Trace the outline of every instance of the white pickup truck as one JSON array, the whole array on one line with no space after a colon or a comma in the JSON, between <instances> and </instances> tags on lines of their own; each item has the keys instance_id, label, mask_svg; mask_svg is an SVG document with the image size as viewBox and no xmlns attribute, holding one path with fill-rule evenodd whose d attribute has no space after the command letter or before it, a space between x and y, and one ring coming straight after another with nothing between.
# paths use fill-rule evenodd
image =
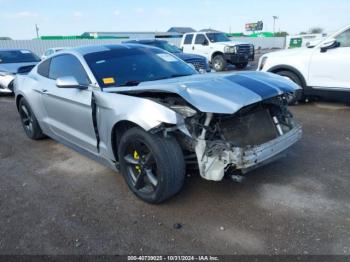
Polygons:
<instances>
[{"instance_id":1,"label":"white pickup truck","mask_svg":"<svg viewBox=\"0 0 350 262\"><path fill-rule=\"evenodd\" d=\"M254 52L254 45L246 43L236 42L230 40L224 33L218 32L194 32L192 33L187 33L182 37L181 46L183 52L188 53L200 55L206 57L216 71L223 71L227 66L227 64L232 64L236 66L236 68L241 69L245 68L250 60L253 61L255 53Z\"/></svg>"},{"instance_id":2,"label":"white pickup truck","mask_svg":"<svg viewBox=\"0 0 350 262\"><path fill-rule=\"evenodd\" d=\"M350 25L349 25L325 39L306 48L299 48L269 53L262 56L259 61L258 71L272 72L290 79L302 87L300 91L292 102L296 102L309 96L324 97L328 99L333 99L350 102Z\"/></svg>"}]
</instances>

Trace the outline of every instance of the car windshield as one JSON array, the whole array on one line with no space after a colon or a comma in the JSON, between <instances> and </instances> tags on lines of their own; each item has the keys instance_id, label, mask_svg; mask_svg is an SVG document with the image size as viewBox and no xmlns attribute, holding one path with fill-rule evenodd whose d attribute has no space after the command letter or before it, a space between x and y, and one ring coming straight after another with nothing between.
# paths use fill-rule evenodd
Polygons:
<instances>
[{"instance_id":1,"label":"car windshield","mask_svg":"<svg viewBox=\"0 0 350 262\"><path fill-rule=\"evenodd\" d=\"M206 34L210 41L211 42L215 43L216 42L225 42L232 41L223 33L208 33Z\"/></svg>"},{"instance_id":2,"label":"car windshield","mask_svg":"<svg viewBox=\"0 0 350 262\"><path fill-rule=\"evenodd\" d=\"M118 86L130 86L137 85L141 82L158 80L190 75L196 74L197 72L185 62L162 50L150 47L135 46L130 48L114 47L107 51L96 52L87 54L84 57L95 77L101 87Z\"/></svg>"},{"instance_id":3,"label":"car windshield","mask_svg":"<svg viewBox=\"0 0 350 262\"><path fill-rule=\"evenodd\" d=\"M8 51L0 51L0 62L1 64L8 63L18 63L35 62L39 62L40 60L40 58L31 52L27 50L12 50Z\"/></svg>"},{"instance_id":4,"label":"car windshield","mask_svg":"<svg viewBox=\"0 0 350 262\"><path fill-rule=\"evenodd\" d=\"M179 53L183 52L177 47L166 42L156 42L153 44L152 45L167 51L171 53Z\"/></svg>"}]
</instances>

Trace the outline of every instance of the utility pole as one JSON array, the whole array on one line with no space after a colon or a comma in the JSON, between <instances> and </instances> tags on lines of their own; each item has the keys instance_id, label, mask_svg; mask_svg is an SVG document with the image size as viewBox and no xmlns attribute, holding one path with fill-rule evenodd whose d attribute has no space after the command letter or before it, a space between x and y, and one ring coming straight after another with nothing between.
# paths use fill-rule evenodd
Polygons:
<instances>
[{"instance_id":1,"label":"utility pole","mask_svg":"<svg viewBox=\"0 0 350 262\"><path fill-rule=\"evenodd\" d=\"M273 32L275 36L275 32L276 20L280 18L277 16L273 16Z\"/></svg>"},{"instance_id":2,"label":"utility pole","mask_svg":"<svg viewBox=\"0 0 350 262\"><path fill-rule=\"evenodd\" d=\"M39 37L39 28L37 24L35 24L36 35L38 39Z\"/></svg>"}]
</instances>

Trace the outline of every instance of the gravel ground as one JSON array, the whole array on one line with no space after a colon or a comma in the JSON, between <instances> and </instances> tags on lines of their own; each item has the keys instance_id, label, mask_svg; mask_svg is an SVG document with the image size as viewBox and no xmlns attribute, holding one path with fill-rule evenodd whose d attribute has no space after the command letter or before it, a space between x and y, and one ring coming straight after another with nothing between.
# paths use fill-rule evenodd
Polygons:
<instances>
[{"instance_id":1,"label":"gravel ground","mask_svg":"<svg viewBox=\"0 0 350 262\"><path fill-rule=\"evenodd\" d=\"M157 206L143 203L130 192L120 175L50 139L39 141L29 140L23 132L12 97L0 97L0 254L164 254L168 253L191 254L350 254L350 111L350 107L321 107L310 103L291 108L296 117L304 125L304 138L290 150L288 157L250 173L244 183L239 184L226 180L222 182L211 182L203 180L196 174L189 175L182 193L165 203Z\"/></svg>"}]
</instances>

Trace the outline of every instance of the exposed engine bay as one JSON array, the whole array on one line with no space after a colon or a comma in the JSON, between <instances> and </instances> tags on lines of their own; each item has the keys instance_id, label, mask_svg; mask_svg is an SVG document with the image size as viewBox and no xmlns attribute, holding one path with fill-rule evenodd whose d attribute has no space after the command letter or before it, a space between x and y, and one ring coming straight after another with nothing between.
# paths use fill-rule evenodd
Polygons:
<instances>
[{"instance_id":1,"label":"exposed engine bay","mask_svg":"<svg viewBox=\"0 0 350 262\"><path fill-rule=\"evenodd\" d=\"M302 131L301 126L295 123L293 116L287 108L288 93L244 107L240 110L232 115L226 114L204 113L197 110L177 95L172 96L167 94L162 98L161 94L154 94L154 97L149 97L149 92L147 98L167 106L173 109L183 116L184 120L182 129L185 128L188 132L188 136L181 132L181 127L174 129L169 127L167 130L174 133L185 153L187 163L197 166L203 178L217 181L222 180L225 174L233 171L238 170L244 173L249 171L278 157L280 153L289 147L301 138Z\"/></svg>"}]
</instances>

